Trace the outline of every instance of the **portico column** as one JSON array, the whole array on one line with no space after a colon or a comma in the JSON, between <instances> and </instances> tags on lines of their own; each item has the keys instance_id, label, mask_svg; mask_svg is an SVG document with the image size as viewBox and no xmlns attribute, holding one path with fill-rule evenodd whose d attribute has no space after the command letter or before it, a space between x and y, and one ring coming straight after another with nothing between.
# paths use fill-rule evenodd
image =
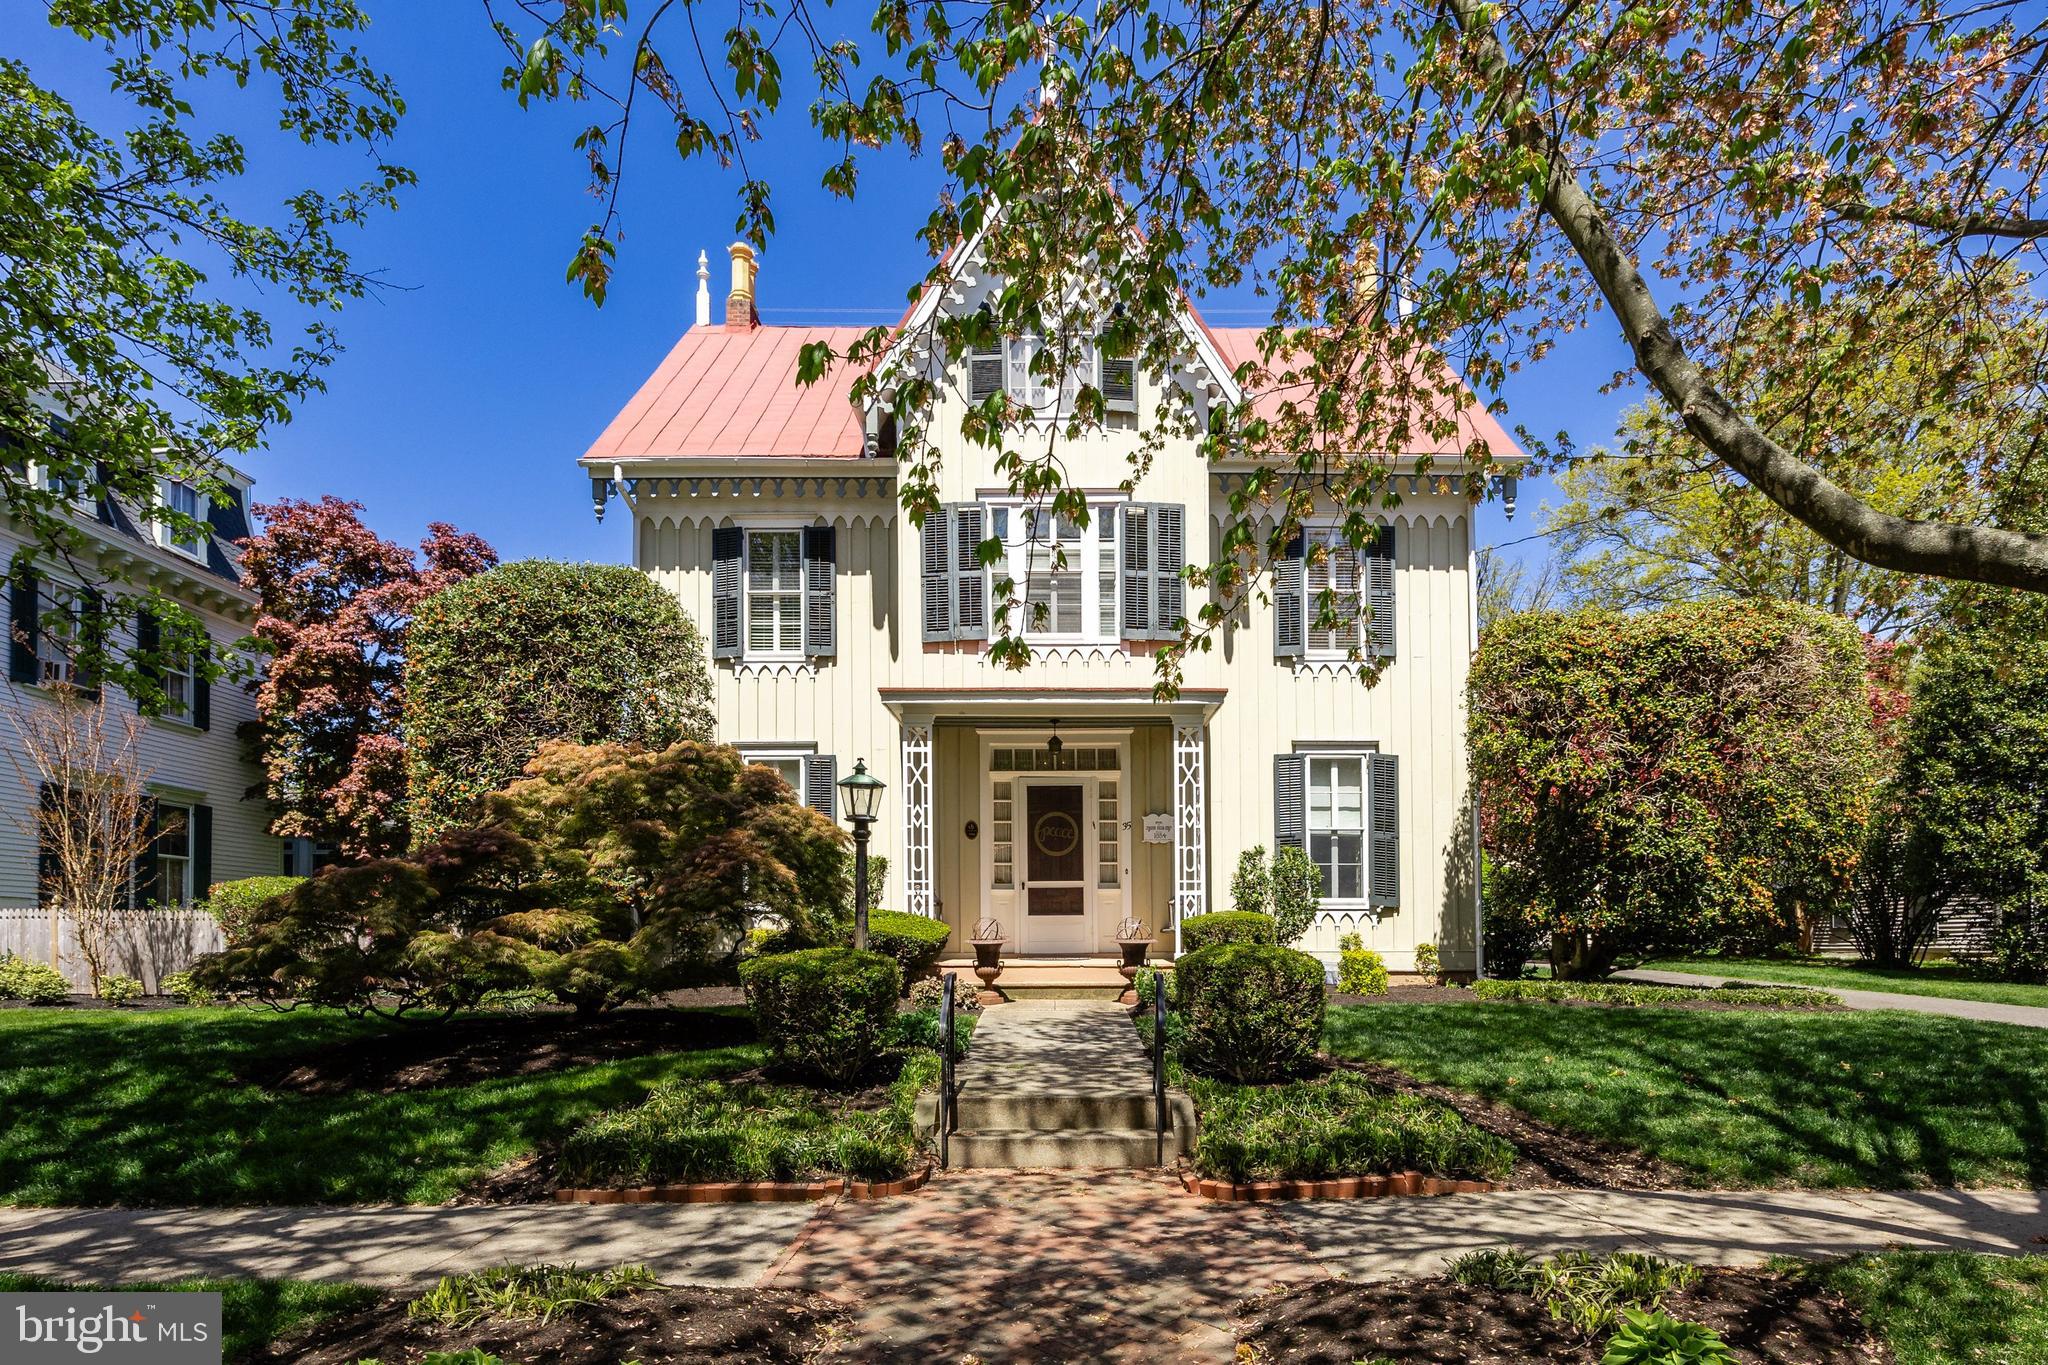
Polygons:
<instances>
[{"instance_id":1,"label":"portico column","mask_svg":"<svg viewBox=\"0 0 2048 1365\"><path fill-rule=\"evenodd\" d=\"M1173 727L1174 867L1173 925L1177 949L1179 922L1207 911L1207 889L1205 728L1201 720L1176 720Z\"/></svg>"},{"instance_id":2,"label":"portico column","mask_svg":"<svg viewBox=\"0 0 2048 1365\"><path fill-rule=\"evenodd\" d=\"M934 916L933 869L934 784L932 754L932 729L929 723L906 723L902 725L904 862L906 912L929 917Z\"/></svg>"}]
</instances>

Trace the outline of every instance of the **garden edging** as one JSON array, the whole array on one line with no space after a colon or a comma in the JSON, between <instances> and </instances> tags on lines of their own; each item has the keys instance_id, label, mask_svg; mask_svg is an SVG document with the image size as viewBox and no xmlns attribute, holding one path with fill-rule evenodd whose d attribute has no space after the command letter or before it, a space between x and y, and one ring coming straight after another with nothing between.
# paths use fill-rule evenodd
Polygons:
<instances>
[{"instance_id":1,"label":"garden edging","mask_svg":"<svg viewBox=\"0 0 2048 1365\"><path fill-rule=\"evenodd\" d=\"M809 1181L710 1182L603 1188L559 1188L552 1193L554 1202L600 1204L651 1203L736 1203L816 1201L842 1195L855 1200L879 1199L910 1193L926 1185L935 1168L928 1164L920 1170L892 1181L865 1181L848 1178L831 1178Z\"/></svg>"},{"instance_id":2,"label":"garden edging","mask_svg":"<svg viewBox=\"0 0 2048 1365\"><path fill-rule=\"evenodd\" d=\"M1413 1170L1392 1175L1359 1176L1317 1180L1282 1179L1238 1182L1202 1178L1185 1172L1181 1181L1188 1192L1202 1198L1225 1202L1262 1202L1284 1200L1377 1198L1382 1197L1430 1197L1454 1194L1491 1193L1502 1187L1491 1181L1432 1177Z\"/></svg>"}]
</instances>

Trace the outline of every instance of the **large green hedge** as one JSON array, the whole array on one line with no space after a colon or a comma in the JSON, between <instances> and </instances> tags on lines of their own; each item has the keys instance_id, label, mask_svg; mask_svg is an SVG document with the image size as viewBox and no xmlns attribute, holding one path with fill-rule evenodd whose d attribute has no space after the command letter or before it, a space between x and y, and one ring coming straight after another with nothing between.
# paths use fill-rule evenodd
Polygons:
<instances>
[{"instance_id":1,"label":"large green hedge","mask_svg":"<svg viewBox=\"0 0 2048 1365\"><path fill-rule=\"evenodd\" d=\"M639 570L623 566L527 560L508 563L448 587L422 604L413 620L407 646L405 739L415 843L424 844L475 817L482 797L511 783L546 741L633 743L660 750L680 740L709 740L712 730L708 665L702 637L674 598Z\"/></svg>"},{"instance_id":2,"label":"large green hedge","mask_svg":"<svg viewBox=\"0 0 2048 1365\"><path fill-rule=\"evenodd\" d=\"M1230 943L1275 945L1278 940L1276 923L1272 916L1261 912L1241 911L1224 911L1187 917L1180 924L1180 947L1183 955L1213 946Z\"/></svg>"},{"instance_id":3,"label":"large green hedge","mask_svg":"<svg viewBox=\"0 0 2048 1365\"><path fill-rule=\"evenodd\" d=\"M1555 933L1554 966L1560 975L1599 976L1631 958L1664 951L1756 944L1780 932L1794 901L1818 913L1843 903L1861 847L1881 768L1863 641L1852 625L1816 610L1769 601L1715 601L1638 613L1598 610L1510 615L1488 628L1469 683L1470 746L1482 817L1491 915L1500 906Z\"/></svg>"},{"instance_id":4,"label":"large green hedge","mask_svg":"<svg viewBox=\"0 0 2048 1365\"><path fill-rule=\"evenodd\" d=\"M741 976L763 1040L771 1046L779 1066L838 1085L849 1085L880 1060L889 1042L901 987L900 971L891 957L849 948L815 948L753 959L741 965Z\"/></svg>"},{"instance_id":5,"label":"large green hedge","mask_svg":"<svg viewBox=\"0 0 2048 1365\"><path fill-rule=\"evenodd\" d=\"M1260 1083L1287 1078L1305 1071L1313 1062L1319 1048L1325 1010L1324 969L1318 959L1299 951L1265 944L1228 943L1205 948L1178 958L1173 976L1177 1011L1184 1023L1180 1046L1182 1063L1197 1073L1244 1083Z\"/></svg>"},{"instance_id":6,"label":"large green hedge","mask_svg":"<svg viewBox=\"0 0 2048 1365\"><path fill-rule=\"evenodd\" d=\"M870 950L888 956L898 963L905 992L916 981L930 975L943 953L951 932L945 922L923 916L891 911L870 911L868 927Z\"/></svg>"}]
</instances>

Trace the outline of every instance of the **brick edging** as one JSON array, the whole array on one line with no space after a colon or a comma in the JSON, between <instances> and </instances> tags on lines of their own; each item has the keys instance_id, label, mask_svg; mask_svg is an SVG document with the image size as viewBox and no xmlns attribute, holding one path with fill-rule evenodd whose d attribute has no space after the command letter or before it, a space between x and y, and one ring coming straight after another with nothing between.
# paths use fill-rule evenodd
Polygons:
<instances>
[{"instance_id":1,"label":"brick edging","mask_svg":"<svg viewBox=\"0 0 2048 1365\"><path fill-rule=\"evenodd\" d=\"M1412 1171L1389 1175L1359 1176L1320 1180L1266 1180L1241 1183L1201 1178L1185 1172L1181 1180L1188 1192L1204 1199L1231 1202L1260 1202L1283 1200L1432 1196L1493 1192L1500 1187L1491 1181L1445 1179Z\"/></svg>"},{"instance_id":2,"label":"brick edging","mask_svg":"<svg viewBox=\"0 0 2048 1365\"><path fill-rule=\"evenodd\" d=\"M553 1202L597 1204L800 1202L828 1199L842 1194L849 1199L870 1200L905 1194L921 1188L929 1181L934 1168L929 1165L898 1180L875 1182L836 1177L811 1181L708 1182L612 1188L559 1188L552 1193Z\"/></svg>"}]
</instances>

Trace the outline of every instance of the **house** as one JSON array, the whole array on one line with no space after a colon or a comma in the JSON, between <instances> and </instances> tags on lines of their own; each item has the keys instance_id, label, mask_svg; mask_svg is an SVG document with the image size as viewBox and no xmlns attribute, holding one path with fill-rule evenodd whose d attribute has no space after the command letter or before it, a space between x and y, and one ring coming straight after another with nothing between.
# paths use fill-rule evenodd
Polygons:
<instances>
[{"instance_id":1,"label":"house","mask_svg":"<svg viewBox=\"0 0 2048 1365\"><path fill-rule=\"evenodd\" d=\"M824 340L842 352L865 328L760 324L754 252L736 244L722 323L713 324L702 256L696 321L582 457L600 517L616 495L633 517L635 562L673 592L712 640L718 737L779 771L820 811L858 759L887 782L876 850L889 852L889 904L946 921L957 950L983 920L998 921L1012 955L1090 956L1112 951L1127 916L1156 929L1166 951L1182 918L1226 907L1239 853L1252 845L1305 847L1324 870L1324 914L1303 946L1334 961L1339 934L1355 930L1397 970L1412 967L1416 944L1437 943L1450 970L1475 968L1478 909L1464 741L1464 687L1475 636L1472 511L1459 454L1475 436L1502 457L1520 454L1482 405L1470 403L1425 477L1407 451L1396 461L1399 500L1374 550L1360 555L1324 526L1306 532L1335 542L1327 557L1295 544L1269 603L1250 603L1211 651L1191 653L1177 697L1155 701L1153 655L1189 608L1183 565L1208 562L1229 517L1228 492L1252 466L1207 463L1192 439L1169 440L1128 494L1118 490L1160 384L1187 385L1198 408L1235 390L1236 367L1255 354L1257 329L1208 327L1189 307L1180 355L1170 375L1111 360L1098 378L1111 416L1102 430L1062 441L1070 481L1089 491L1090 524L1082 528L1019 502L987 453L960 438L957 406L1003 385L1028 406L1058 403L1058 392L1021 363L1029 338L954 364L909 352L883 363L928 367L945 394L929 426L941 444L941 508L915 527L902 507L888 425L856 407L847 366L806 388L797 381L800 348ZM1022 670L991 661L991 572L974 551L986 537L1003 542L1009 574L1046 615L1023 625L1033 656ZM898 331L910 336L938 308L977 309L993 285L974 276L971 243L958 289L928 290ZM1356 619L1332 632L1311 629L1327 578L1356 600ZM1348 656L1358 644L1391 661L1371 687Z\"/></svg>"},{"instance_id":2,"label":"house","mask_svg":"<svg viewBox=\"0 0 2048 1365\"><path fill-rule=\"evenodd\" d=\"M15 948L48 959L50 912L22 912L44 902L36 824L37 777L26 761L12 717L48 703L52 683L93 688L68 646L82 613L93 610L111 582L138 593L154 588L197 614L211 638L224 644L247 636L254 622L255 596L239 579L233 541L249 534L249 478L225 468L226 493L218 498L186 483L165 480L158 496L204 523L205 535L181 541L143 509L84 487L75 490L67 514L82 535L83 552L61 555L40 548L6 583L5 604L9 686L0 697L0 739L16 762L0 767L0 918L0 948ZM212 882L305 869L310 849L271 835L262 791L263 771L247 757L238 729L255 718L253 697L237 682L213 681L189 664L165 671L160 682L170 702L161 714L142 718L134 700L108 684L110 704L135 711L145 728L139 745L157 830L152 853L138 865L131 896L138 905L179 906L201 899ZM9 561L34 539L23 526L0 510L0 560ZM140 614L111 626L115 649L152 634L155 622ZM16 473L46 487L49 472L23 460Z\"/></svg>"}]
</instances>

